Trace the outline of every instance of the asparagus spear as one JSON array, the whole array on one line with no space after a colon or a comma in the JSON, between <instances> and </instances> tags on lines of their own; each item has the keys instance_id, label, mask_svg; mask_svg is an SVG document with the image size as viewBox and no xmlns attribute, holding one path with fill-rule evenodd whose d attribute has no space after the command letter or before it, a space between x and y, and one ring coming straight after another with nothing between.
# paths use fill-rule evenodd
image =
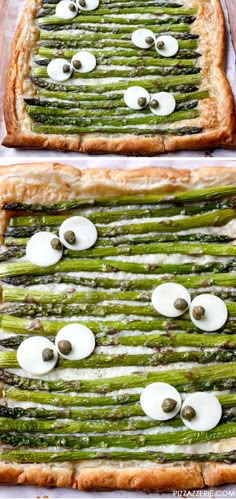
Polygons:
<instances>
[{"instance_id":1,"label":"asparagus spear","mask_svg":"<svg viewBox=\"0 0 236 499\"><path fill-rule=\"evenodd\" d=\"M184 386L190 382L195 384L207 382L209 384L219 380L222 382L228 378L236 378L236 362L230 362L226 364L218 364L216 370L215 365L200 367L196 367L189 369L173 369L170 371L157 372L153 371L134 373L130 375L111 378L91 380L82 380L75 382L67 382L62 380L58 381L46 381L35 379L30 379L14 376L14 385L16 386L18 377L23 389L33 390L37 389L51 391L70 391L89 392L103 394L120 389L125 386L128 390L129 388L146 387L149 383L161 381L177 386L180 391L184 391ZM15 352L0 352L0 362L6 364L6 356L8 359L8 366L17 367L18 363L14 360L16 357ZM77 405L73 403L72 405Z\"/></svg>"},{"instance_id":2,"label":"asparagus spear","mask_svg":"<svg viewBox=\"0 0 236 499\"><path fill-rule=\"evenodd\" d=\"M2 279L6 277L15 277L19 275L27 275L31 274L42 275L54 274L58 272L94 271L105 272L114 272L123 271L131 273L154 274L183 274L207 272L213 271L214 272L234 269L235 265L235 261L233 260L225 264L217 263L202 264L190 263L180 265L174 264L162 264L158 265L154 264L138 264L130 262L124 262L116 260L99 260L91 259L89 260L81 258L83 259L74 259L62 260L57 264L53 266L45 268L40 268L27 262L8 262L0 266L0 278ZM149 289L154 287L155 283L153 279L142 279L139 283L138 281L135 289ZM128 285L132 288L133 284L129 283ZM119 281L119 287L121 284Z\"/></svg>"},{"instance_id":3,"label":"asparagus spear","mask_svg":"<svg viewBox=\"0 0 236 499\"><path fill-rule=\"evenodd\" d=\"M204 202L223 199L236 196L236 185L227 185L223 186L216 186L190 191L183 191L175 193L151 194L142 194L91 198L82 198L66 201L52 205L48 205L16 203L6 203L3 205L3 209L13 211L52 212L76 209L79 208L89 208L95 206L117 206L138 205L142 205L162 203L167 203L182 204L194 202Z\"/></svg>"},{"instance_id":4,"label":"asparagus spear","mask_svg":"<svg viewBox=\"0 0 236 499\"><path fill-rule=\"evenodd\" d=\"M68 368L88 369L93 368L104 368L124 366L154 366L163 365L180 362L197 362L201 364L204 364L212 362L230 362L236 360L236 354L231 351L215 350L217 351L207 351L203 352L199 351L192 351L182 352L170 351L151 354L120 354L116 355L104 354L94 354L88 358L79 361L67 360L60 358L56 367L65 369ZM0 364L1 368L11 368L20 367L17 360L16 352L9 351L2 351L0 354Z\"/></svg>"},{"instance_id":5,"label":"asparagus spear","mask_svg":"<svg viewBox=\"0 0 236 499\"><path fill-rule=\"evenodd\" d=\"M133 315L149 317L159 317L160 315L153 307L152 305L134 305L122 303L114 303L110 303L105 305L78 304L74 305L67 304L63 305L49 304L36 304L32 303L28 304L9 303L4 303L1 307L0 312L10 315L18 315L19 317L30 316L28 317L45 316L68 317L78 315L84 315L104 317L115 314L118 315ZM226 303L229 315L233 317L236 315L236 302L227 301Z\"/></svg>"},{"instance_id":6,"label":"asparagus spear","mask_svg":"<svg viewBox=\"0 0 236 499\"><path fill-rule=\"evenodd\" d=\"M112 451L107 452L87 451L71 451L54 453L56 452L40 452L21 450L14 451L10 451L0 454L0 459L6 461L24 463L43 463L73 461L99 459L105 459L109 460L113 459L120 460L148 460L162 463L176 461L207 461L231 463L235 462L235 452L227 453L208 453L202 454L166 453L157 453L148 451L144 452L120 452ZM26 438L26 443L29 441Z\"/></svg>"},{"instance_id":7,"label":"asparagus spear","mask_svg":"<svg viewBox=\"0 0 236 499\"><path fill-rule=\"evenodd\" d=\"M43 125L37 124L31 126L32 132L36 133L60 135L62 134L68 135L94 133L118 134L139 135L149 136L154 134L159 135L173 135L180 136L197 134L202 133L203 129L200 127L192 127L170 128L161 129L155 128L156 129L151 128L139 129L137 133L137 127L125 127L127 128L119 127L114 127L98 128L95 126L83 126L77 127L65 126Z\"/></svg>"},{"instance_id":8,"label":"asparagus spear","mask_svg":"<svg viewBox=\"0 0 236 499\"><path fill-rule=\"evenodd\" d=\"M112 337L105 335L97 337L96 342L97 346L116 346L120 345L125 346L142 346L154 348L159 348L157 349L168 347L170 352L170 347L177 347L181 346L206 348L234 349L236 342L235 336L223 334L213 334L209 335L197 334L172 334L168 333L166 334L157 334L147 335L141 334L137 336L128 336ZM21 342L25 340L28 336L20 335L15 335L10 337L0 340L0 345L8 349L17 349ZM50 341L54 341L54 336L49 337Z\"/></svg>"},{"instance_id":9,"label":"asparagus spear","mask_svg":"<svg viewBox=\"0 0 236 499\"><path fill-rule=\"evenodd\" d=\"M131 237L123 236L119 236L116 238L108 239L110 238L99 238L98 242L98 246L100 247L117 246L131 244L154 243L173 242L186 241L191 242L212 243L226 243L233 242L234 238L225 235L211 234L200 233L180 234L169 233L157 234L153 234L147 235L134 235ZM29 238L16 238L6 237L4 240L4 246L8 247L12 247L26 246Z\"/></svg>"}]
</instances>

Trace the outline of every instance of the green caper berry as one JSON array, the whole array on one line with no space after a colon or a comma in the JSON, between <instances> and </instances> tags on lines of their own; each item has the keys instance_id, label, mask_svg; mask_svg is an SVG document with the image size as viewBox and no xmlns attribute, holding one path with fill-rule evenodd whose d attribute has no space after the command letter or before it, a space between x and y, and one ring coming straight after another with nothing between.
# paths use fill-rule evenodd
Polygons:
<instances>
[{"instance_id":1,"label":"green caper berry","mask_svg":"<svg viewBox=\"0 0 236 499\"><path fill-rule=\"evenodd\" d=\"M62 340L58 342L58 349L60 353L64 355L68 355L71 351L72 350L72 346L70 342L67 340Z\"/></svg>"},{"instance_id":2,"label":"green caper berry","mask_svg":"<svg viewBox=\"0 0 236 499\"><path fill-rule=\"evenodd\" d=\"M86 7L86 0L80 0L79 3L80 6L85 7Z\"/></svg>"},{"instance_id":3,"label":"green caper berry","mask_svg":"<svg viewBox=\"0 0 236 499\"><path fill-rule=\"evenodd\" d=\"M69 6L69 11L70 9L73 13L74 12L76 11L76 7L74 3L71 3Z\"/></svg>"},{"instance_id":4,"label":"green caper berry","mask_svg":"<svg viewBox=\"0 0 236 499\"><path fill-rule=\"evenodd\" d=\"M150 36L146 37L145 41L148 45L152 45L154 43L154 39Z\"/></svg>"},{"instance_id":5,"label":"green caper berry","mask_svg":"<svg viewBox=\"0 0 236 499\"><path fill-rule=\"evenodd\" d=\"M144 97L140 97L138 100L138 105L142 108L144 108L145 107L147 103L147 99Z\"/></svg>"},{"instance_id":6,"label":"green caper berry","mask_svg":"<svg viewBox=\"0 0 236 499\"><path fill-rule=\"evenodd\" d=\"M202 306L195 306L192 311L192 313L193 317L197 320L201 320L204 317L205 313L205 308Z\"/></svg>"},{"instance_id":7,"label":"green caper berry","mask_svg":"<svg viewBox=\"0 0 236 499\"><path fill-rule=\"evenodd\" d=\"M62 247L62 245L59 239L55 237L55 239L54 237L51 241L51 243L50 243L52 248L58 251L61 251Z\"/></svg>"},{"instance_id":8,"label":"green caper berry","mask_svg":"<svg viewBox=\"0 0 236 499\"><path fill-rule=\"evenodd\" d=\"M187 419L186 420L190 421L196 416L196 412L194 408L190 406L185 406L182 411L181 416L182 414L183 419Z\"/></svg>"},{"instance_id":9,"label":"green caper berry","mask_svg":"<svg viewBox=\"0 0 236 499\"><path fill-rule=\"evenodd\" d=\"M188 304L186 300L182 298L177 298L174 303L174 308L176 308L178 310L183 311L187 309L188 308Z\"/></svg>"},{"instance_id":10,"label":"green caper berry","mask_svg":"<svg viewBox=\"0 0 236 499\"><path fill-rule=\"evenodd\" d=\"M62 69L63 69L64 74L65 73L69 73L70 71L70 66L67 64L65 64Z\"/></svg>"},{"instance_id":11,"label":"green caper berry","mask_svg":"<svg viewBox=\"0 0 236 499\"><path fill-rule=\"evenodd\" d=\"M81 61L79 60L74 60L73 63L73 67L76 69L80 69L82 65Z\"/></svg>"},{"instance_id":12,"label":"green caper berry","mask_svg":"<svg viewBox=\"0 0 236 499\"><path fill-rule=\"evenodd\" d=\"M169 398L165 398L163 402L161 408L162 406L163 412L168 413L172 412L175 408L177 404L177 401L173 399Z\"/></svg>"},{"instance_id":13,"label":"green caper berry","mask_svg":"<svg viewBox=\"0 0 236 499\"><path fill-rule=\"evenodd\" d=\"M74 232L72 231L66 231L64 235L64 238L66 242L72 245L75 244L76 240L76 236Z\"/></svg>"},{"instance_id":14,"label":"green caper berry","mask_svg":"<svg viewBox=\"0 0 236 499\"><path fill-rule=\"evenodd\" d=\"M54 357L54 352L53 350L49 348L45 348L42 352L42 358L44 362L46 362L51 361Z\"/></svg>"},{"instance_id":15,"label":"green caper berry","mask_svg":"<svg viewBox=\"0 0 236 499\"><path fill-rule=\"evenodd\" d=\"M157 109L159 106L159 102L155 99L153 99L150 104L150 107L154 109Z\"/></svg>"},{"instance_id":16,"label":"green caper berry","mask_svg":"<svg viewBox=\"0 0 236 499\"><path fill-rule=\"evenodd\" d=\"M159 49L163 49L165 45L164 41L161 41L161 40L157 42L157 48Z\"/></svg>"}]
</instances>

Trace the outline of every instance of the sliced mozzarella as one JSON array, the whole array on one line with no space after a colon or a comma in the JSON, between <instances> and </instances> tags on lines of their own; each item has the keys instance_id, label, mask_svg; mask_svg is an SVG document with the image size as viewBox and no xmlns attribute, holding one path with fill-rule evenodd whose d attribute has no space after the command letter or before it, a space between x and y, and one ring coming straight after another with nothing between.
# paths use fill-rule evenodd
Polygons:
<instances>
[{"instance_id":1,"label":"sliced mozzarella","mask_svg":"<svg viewBox=\"0 0 236 499\"><path fill-rule=\"evenodd\" d=\"M94 245L97 239L97 230L95 226L91 221L84 217L80 216L75 216L69 218L62 223L59 230L59 236L62 243L66 248L71 249L77 251L88 249ZM75 244L71 244L66 241L64 236L67 231L71 231L75 233L76 239Z\"/></svg>"},{"instance_id":2,"label":"sliced mozzarella","mask_svg":"<svg viewBox=\"0 0 236 499\"><path fill-rule=\"evenodd\" d=\"M164 421L172 418L180 411L181 405L181 397L179 393L173 386L166 383L159 382L153 383L145 387L141 395L140 400L141 405L143 410L146 415L153 419L160 421ZM176 405L174 409L170 412L164 412L162 407L163 401L168 398L176 401Z\"/></svg>"},{"instance_id":3,"label":"sliced mozzarella","mask_svg":"<svg viewBox=\"0 0 236 499\"><path fill-rule=\"evenodd\" d=\"M209 294L202 294L194 298L191 304L190 309L190 317L192 321L199 329L210 332L215 331L223 327L227 319L228 315L228 311L226 306L223 300L217 296ZM200 319L195 319L193 309L200 306L204 308L205 312L204 316Z\"/></svg>"},{"instance_id":4,"label":"sliced mozzarella","mask_svg":"<svg viewBox=\"0 0 236 499\"><path fill-rule=\"evenodd\" d=\"M62 19L71 19L77 16L78 12L78 9L75 3L69 0L63 0L59 2L56 7L56 13L55 11L56 16Z\"/></svg>"},{"instance_id":5,"label":"sliced mozzarella","mask_svg":"<svg viewBox=\"0 0 236 499\"><path fill-rule=\"evenodd\" d=\"M55 344L61 356L69 360L80 360L88 357L93 351L95 347L95 337L92 331L87 327L81 324L77 324L73 323L66 326L61 329L58 333L56 337ZM62 354L58 348L58 343L64 340L68 340L71 344L72 348L69 354L66 355Z\"/></svg>"},{"instance_id":6,"label":"sliced mozzarella","mask_svg":"<svg viewBox=\"0 0 236 499\"><path fill-rule=\"evenodd\" d=\"M142 87L137 86L133 86L128 88L125 92L124 96L124 100L127 106L132 109L137 110L138 110L142 109L148 105L150 100L150 96L147 90ZM139 100L141 99L146 99L146 103L144 106L140 105Z\"/></svg>"},{"instance_id":7,"label":"sliced mozzarella","mask_svg":"<svg viewBox=\"0 0 236 499\"><path fill-rule=\"evenodd\" d=\"M156 38L154 33L150 30L149 29L141 28L142 29L137 29L132 35L132 40L133 44L140 48L145 49L149 49L154 43ZM147 43L147 41L146 40L150 38L154 41L151 43Z\"/></svg>"},{"instance_id":8,"label":"sliced mozzarella","mask_svg":"<svg viewBox=\"0 0 236 499\"><path fill-rule=\"evenodd\" d=\"M48 373L53 370L56 365L58 358L58 354L54 344L51 341L44 337L38 336L30 337L23 341L18 348L17 353L17 360L21 368L31 374L36 375L43 375ZM53 350L54 355L52 360L46 361L43 360L43 351L47 349Z\"/></svg>"},{"instance_id":9,"label":"sliced mozzarella","mask_svg":"<svg viewBox=\"0 0 236 499\"><path fill-rule=\"evenodd\" d=\"M172 94L171 94L167 92L161 92L154 94L151 98L150 104L150 108L153 114L155 114L159 116L166 116L172 114L175 109L176 105L176 103L175 99ZM157 107L152 106L152 102L158 103Z\"/></svg>"},{"instance_id":10,"label":"sliced mozzarella","mask_svg":"<svg viewBox=\"0 0 236 499\"><path fill-rule=\"evenodd\" d=\"M99 5L99 0L77 0L77 5L80 10L88 11L92 11L97 9Z\"/></svg>"},{"instance_id":11,"label":"sliced mozzarella","mask_svg":"<svg viewBox=\"0 0 236 499\"><path fill-rule=\"evenodd\" d=\"M58 58L56 59L51 60L47 67L47 72L49 77L53 80L59 82L68 80L71 76L72 75L73 69L71 65L66 59Z\"/></svg>"},{"instance_id":12,"label":"sliced mozzarella","mask_svg":"<svg viewBox=\"0 0 236 499\"><path fill-rule=\"evenodd\" d=\"M26 255L28 259L31 263L40 267L48 267L57 263L62 257L63 251L63 247L59 250L53 249L51 244L52 240L56 238L55 234L46 231L42 231L34 234L29 240L26 247Z\"/></svg>"},{"instance_id":13,"label":"sliced mozzarella","mask_svg":"<svg viewBox=\"0 0 236 499\"><path fill-rule=\"evenodd\" d=\"M183 314L188 308L191 302L191 298L189 293L187 289L183 286L179 284L173 283L164 283L155 288L152 294L152 303L155 309L162 315L169 317L177 317ZM188 304L184 310L177 309L174 305L175 301L179 298L185 300Z\"/></svg>"},{"instance_id":14,"label":"sliced mozzarella","mask_svg":"<svg viewBox=\"0 0 236 499\"><path fill-rule=\"evenodd\" d=\"M160 54L165 57L171 57L175 55L178 52L179 48L179 44L177 39L170 35L160 35L156 40L156 44L155 42L157 52ZM165 44L161 47L157 46L160 44Z\"/></svg>"},{"instance_id":15,"label":"sliced mozzarella","mask_svg":"<svg viewBox=\"0 0 236 499\"><path fill-rule=\"evenodd\" d=\"M96 66L97 63L96 58L92 53L85 51L81 51L76 54L73 57L71 62L72 62L73 69L77 72L82 73L88 73L94 70ZM78 68L77 68L73 65L74 61L79 61L82 65Z\"/></svg>"},{"instance_id":16,"label":"sliced mozzarella","mask_svg":"<svg viewBox=\"0 0 236 499\"><path fill-rule=\"evenodd\" d=\"M198 392L192 394L186 398L182 406L182 411L186 406L190 406L194 409L196 414L191 421L185 419L181 416L184 423L187 427L193 430L200 431L207 431L212 429L217 426L221 418L222 414L222 408L220 403L217 398L213 395L205 392Z\"/></svg>"}]
</instances>

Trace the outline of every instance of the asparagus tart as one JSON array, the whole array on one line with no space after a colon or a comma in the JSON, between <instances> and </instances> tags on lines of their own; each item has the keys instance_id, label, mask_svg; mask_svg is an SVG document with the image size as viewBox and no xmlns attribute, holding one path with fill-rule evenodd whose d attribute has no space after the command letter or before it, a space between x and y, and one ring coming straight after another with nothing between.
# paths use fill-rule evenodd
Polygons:
<instances>
[{"instance_id":1,"label":"asparagus tart","mask_svg":"<svg viewBox=\"0 0 236 499\"><path fill-rule=\"evenodd\" d=\"M142 155L151 155L181 149L199 149L207 147L228 146L232 143L235 126L234 104L231 89L224 70L225 49L224 44L224 17L220 0L135 0L27 0L13 43L5 96L5 116L7 135L2 144L9 147L26 147L71 150L89 153L118 153Z\"/></svg>"},{"instance_id":2,"label":"asparagus tart","mask_svg":"<svg viewBox=\"0 0 236 499\"><path fill-rule=\"evenodd\" d=\"M145 169L131 171L94 169L81 171L69 166L50 163L2 167L0 174L1 224L0 270L1 290L0 318L1 322L0 351L0 481L88 489L137 489L186 490L235 482L236 478L236 303L235 299L236 277L236 169L203 168L199 170Z\"/></svg>"}]
</instances>

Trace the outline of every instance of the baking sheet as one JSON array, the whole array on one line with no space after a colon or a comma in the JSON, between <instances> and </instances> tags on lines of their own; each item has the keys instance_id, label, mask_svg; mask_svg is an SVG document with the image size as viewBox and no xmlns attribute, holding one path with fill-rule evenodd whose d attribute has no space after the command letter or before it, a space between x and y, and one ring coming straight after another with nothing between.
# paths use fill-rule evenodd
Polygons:
<instances>
[{"instance_id":1,"label":"baking sheet","mask_svg":"<svg viewBox=\"0 0 236 499\"><path fill-rule=\"evenodd\" d=\"M13 35L25 0L0 0L0 46L1 50L0 69L0 144L5 134L5 129L1 105L4 93L6 75L10 54L10 47ZM231 36L228 16L228 12L226 7L225 0L221 0L225 15L227 31L227 58L226 63L227 71L227 75L234 93L236 103L236 56L234 50ZM236 156L236 150L217 149L213 151L180 151L173 153L166 153L160 157L184 157L188 156L195 157L231 157ZM35 158L35 151L22 149L10 149L0 146L0 157L22 158L29 157ZM42 158L55 157L61 159L65 157L76 158L79 156L88 157L87 155L75 152L68 152L42 151L38 150L36 154L38 159ZM114 156L115 155L109 155L109 157Z\"/></svg>"},{"instance_id":2,"label":"baking sheet","mask_svg":"<svg viewBox=\"0 0 236 499\"><path fill-rule=\"evenodd\" d=\"M148 499L147 492L129 492L125 491L103 492L87 492L75 490L61 489L50 489L26 486L0 486L0 499L16 499L20 498L41 499L51 499L55 498L66 499L134 499ZM144 159L140 158L134 159L113 159L105 161L101 158L86 159L84 158L70 161L67 156L64 162L78 168L97 168L106 167L112 169L122 168L129 169L139 168L144 166L163 167L163 163L161 159ZM228 485L223 487L213 488L209 488L198 491L189 491L181 496L180 491L166 494L152 493L149 495L150 499L167 499L176 497L214 499L226 498L236 499L236 485ZM219 166L236 167L236 161L227 161L227 163L219 159L204 160L196 158L191 160L191 165L189 165L189 161L185 159L177 160L169 160L165 161L164 167L187 168L191 169L195 168ZM13 162L10 158L0 158L0 166L17 162L15 157ZM31 162L32 158L27 158L23 162Z\"/></svg>"}]
</instances>

